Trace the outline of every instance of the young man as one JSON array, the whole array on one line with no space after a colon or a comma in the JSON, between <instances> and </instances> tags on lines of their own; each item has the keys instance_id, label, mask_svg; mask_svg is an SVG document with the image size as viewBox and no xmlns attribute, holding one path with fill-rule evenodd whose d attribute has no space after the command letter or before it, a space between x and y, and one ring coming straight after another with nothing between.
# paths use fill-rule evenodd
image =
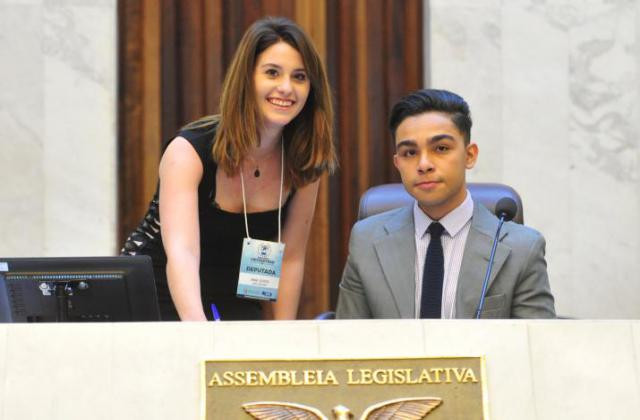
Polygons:
<instances>
[{"instance_id":1,"label":"young man","mask_svg":"<svg viewBox=\"0 0 640 420\"><path fill-rule=\"evenodd\" d=\"M413 205L373 216L356 223L351 233L349 255L340 286L337 313L337 318L471 318L475 316L498 219L480 204L474 202L466 188L465 171L474 167L478 154L478 146L470 141L471 120L467 103L459 96L448 91L425 89L410 94L399 101L392 110L389 123L396 149L394 163L401 176L404 187L416 200ZM545 240L537 231L514 223L505 223L502 229L482 314L482 318L555 318L554 301L550 291L544 256Z\"/></svg>"}]
</instances>

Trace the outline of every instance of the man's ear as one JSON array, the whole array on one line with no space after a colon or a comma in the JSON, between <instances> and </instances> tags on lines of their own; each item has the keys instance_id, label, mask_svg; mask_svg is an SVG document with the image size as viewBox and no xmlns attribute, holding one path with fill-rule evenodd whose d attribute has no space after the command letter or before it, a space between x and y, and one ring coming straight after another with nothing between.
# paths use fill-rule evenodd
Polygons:
<instances>
[{"instance_id":1,"label":"man's ear","mask_svg":"<svg viewBox=\"0 0 640 420\"><path fill-rule=\"evenodd\" d=\"M473 143L469 143L466 147L466 152L465 165L466 169L470 169L474 167L478 157L479 150L477 144Z\"/></svg>"},{"instance_id":2,"label":"man's ear","mask_svg":"<svg viewBox=\"0 0 640 420\"><path fill-rule=\"evenodd\" d=\"M394 153L393 157L393 161L394 165L396 168L397 170L398 168L398 164L397 160L398 158L397 153Z\"/></svg>"}]
</instances>

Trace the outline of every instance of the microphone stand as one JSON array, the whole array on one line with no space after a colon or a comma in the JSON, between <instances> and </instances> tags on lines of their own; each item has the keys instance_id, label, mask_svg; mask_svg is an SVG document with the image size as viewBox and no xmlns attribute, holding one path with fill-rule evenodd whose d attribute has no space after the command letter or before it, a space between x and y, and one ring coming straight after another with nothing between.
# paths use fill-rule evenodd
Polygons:
<instances>
[{"instance_id":1,"label":"microphone stand","mask_svg":"<svg viewBox=\"0 0 640 420\"><path fill-rule=\"evenodd\" d=\"M476 313L475 319L480 319L480 318L484 304L485 298L486 293L490 276L492 271L492 267L499 236L501 229L507 215L505 213L501 213L500 215L498 227L494 239L487 269L485 277L483 283L482 288L481 295Z\"/></svg>"}]
</instances>

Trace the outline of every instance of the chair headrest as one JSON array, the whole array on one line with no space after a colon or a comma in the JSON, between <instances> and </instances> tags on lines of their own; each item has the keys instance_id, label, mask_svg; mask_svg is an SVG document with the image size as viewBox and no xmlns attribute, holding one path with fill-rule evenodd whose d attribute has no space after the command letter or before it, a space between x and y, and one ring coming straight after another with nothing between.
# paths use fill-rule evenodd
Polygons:
<instances>
[{"instance_id":1,"label":"chair headrest","mask_svg":"<svg viewBox=\"0 0 640 420\"><path fill-rule=\"evenodd\" d=\"M411 204L415 200L407 192L402 183L394 183L392 184L385 184L369 188L363 195L360 200L358 216L358 221L372 215ZM524 223L522 200L517 192L511 187L503 184L495 183L467 183L467 187L473 199L488 208L491 212L495 213L495 206L498 200L504 197L512 198L517 203L517 211L513 221L520 224Z\"/></svg>"}]
</instances>

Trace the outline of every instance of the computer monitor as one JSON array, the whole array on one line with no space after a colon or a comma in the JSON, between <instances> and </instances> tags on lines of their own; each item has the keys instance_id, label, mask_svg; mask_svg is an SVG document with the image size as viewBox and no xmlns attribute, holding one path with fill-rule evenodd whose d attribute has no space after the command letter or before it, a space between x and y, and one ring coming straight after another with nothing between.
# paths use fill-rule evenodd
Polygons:
<instances>
[{"instance_id":1,"label":"computer monitor","mask_svg":"<svg viewBox=\"0 0 640 420\"><path fill-rule=\"evenodd\" d=\"M156 321L160 318L151 260L149 256L124 256L122 257L72 257L50 258L0 258L0 322L108 322L131 321Z\"/></svg>"}]
</instances>

